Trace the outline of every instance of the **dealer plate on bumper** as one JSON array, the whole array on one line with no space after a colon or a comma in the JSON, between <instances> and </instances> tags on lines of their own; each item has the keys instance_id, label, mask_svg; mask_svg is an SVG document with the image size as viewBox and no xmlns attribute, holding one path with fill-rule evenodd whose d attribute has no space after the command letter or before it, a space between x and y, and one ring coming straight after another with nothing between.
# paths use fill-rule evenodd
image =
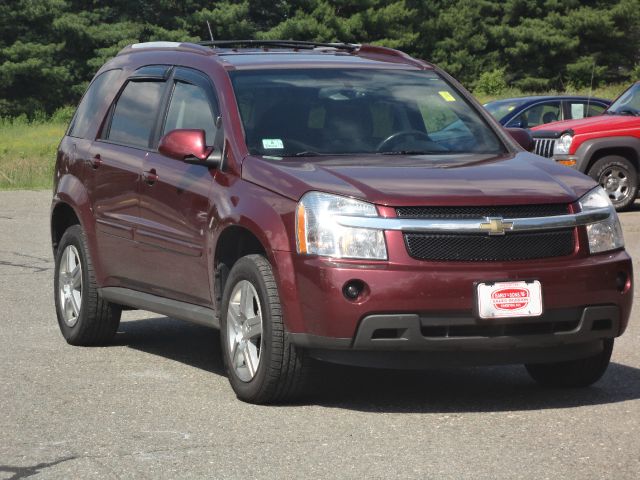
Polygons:
<instances>
[{"instance_id":1,"label":"dealer plate on bumper","mask_svg":"<svg viewBox=\"0 0 640 480\"><path fill-rule=\"evenodd\" d=\"M534 317L542 314L542 303L541 284L538 280L529 282L522 281L516 282L507 282L481 283L477 285L477 300L479 317L485 319L511 317Z\"/></svg>"}]
</instances>

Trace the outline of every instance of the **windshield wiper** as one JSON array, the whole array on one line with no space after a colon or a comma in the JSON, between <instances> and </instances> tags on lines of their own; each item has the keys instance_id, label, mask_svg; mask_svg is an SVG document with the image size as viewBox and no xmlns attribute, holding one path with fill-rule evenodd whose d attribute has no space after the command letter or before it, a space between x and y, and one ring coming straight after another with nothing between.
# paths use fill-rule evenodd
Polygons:
<instances>
[{"instance_id":1,"label":"windshield wiper","mask_svg":"<svg viewBox=\"0 0 640 480\"><path fill-rule=\"evenodd\" d=\"M615 111L611 111L607 110L604 114L611 115L620 115L624 116L627 115L638 116L640 113L639 111L634 109L629 108L625 108Z\"/></svg>"},{"instance_id":2,"label":"windshield wiper","mask_svg":"<svg viewBox=\"0 0 640 480\"><path fill-rule=\"evenodd\" d=\"M442 151L436 151L414 150L401 150L399 151L392 151L378 152L379 154L384 155L426 155L444 153L446 152Z\"/></svg>"}]
</instances>

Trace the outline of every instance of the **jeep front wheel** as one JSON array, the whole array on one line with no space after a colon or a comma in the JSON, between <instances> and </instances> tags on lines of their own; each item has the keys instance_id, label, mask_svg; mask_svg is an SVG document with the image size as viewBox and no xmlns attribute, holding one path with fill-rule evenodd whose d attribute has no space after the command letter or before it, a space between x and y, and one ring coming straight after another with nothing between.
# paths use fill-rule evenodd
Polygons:
<instances>
[{"instance_id":1,"label":"jeep front wheel","mask_svg":"<svg viewBox=\"0 0 640 480\"><path fill-rule=\"evenodd\" d=\"M631 162L622 156L611 155L602 158L595 162L589 171L588 174L601 185L611 200L616 210L623 210L629 208L635 200L638 190L638 175L635 168Z\"/></svg>"}]
</instances>

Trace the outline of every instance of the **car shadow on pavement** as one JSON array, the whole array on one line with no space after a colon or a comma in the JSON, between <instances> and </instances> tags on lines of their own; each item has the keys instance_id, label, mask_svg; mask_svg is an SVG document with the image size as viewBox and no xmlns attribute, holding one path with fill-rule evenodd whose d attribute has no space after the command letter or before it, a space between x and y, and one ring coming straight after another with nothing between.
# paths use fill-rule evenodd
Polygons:
<instances>
[{"instance_id":1,"label":"car shadow on pavement","mask_svg":"<svg viewBox=\"0 0 640 480\"><path fill-rule=\"evenodd\" d=\"M127 347L163 357L219 375L226 376L221 355L219 334L217 330L185 322L167 317L159 317L140 320L122 321L113 344Z\"/></svg>"},{"instance_id":2,"label":"car shadow on pavement","mask_svg":"<svg viewBox=\"0 0 640 480\"><path fill-rule=\"evenodd\" d=\"M321 389L315 389L314 397L308 399L313 403L322 406L363 411L441 413L520 411L565 408L616 403L640 398L640 369L612 362L604 377L592 387L579 389L541 387L531 379L522 365L493 367L441 368L424 371L398 371L355 368L324 364L321 368L322 374L319 382Z\"/></svg>"},{"instance_id":3,"label":"car shadow on pavement","mask_svg":"<svg viewBox=\"0 0 640 480\"><path fill-rule=\"evenodd\" d=\"M616 403L640 398L640 369L612 362L604 377L592 387L584 389L542 388L532 381L522 366L454 368L441 368L423 371L384 370L341 366L318 362L314 367L312 384L308 394L298 405L312 405L361 411L443 413L518 411L565 408ZM166 317L159 317L142 320L122 321L116 339L116 344L163 357L222 376L226 376L221 356L218 331Z\"/></svg>"}]
</instances>

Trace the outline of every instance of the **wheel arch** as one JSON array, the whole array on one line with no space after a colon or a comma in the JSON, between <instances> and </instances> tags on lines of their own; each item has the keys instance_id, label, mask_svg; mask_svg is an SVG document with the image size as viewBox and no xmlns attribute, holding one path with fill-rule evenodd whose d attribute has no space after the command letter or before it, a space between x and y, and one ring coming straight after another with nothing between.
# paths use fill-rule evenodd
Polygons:
<instances>
[{"instance_id":1,"label":"wheel arch","mask_svg":"<svg viewBox=\"0 0 640 480\"><path fill-rule=\"evenodd\" d=\"M95 237L95 222L87 190L82 182L75 176L68 174L61 177L53 198L50 217L50 228L53 252L55 258L59 242L66 229L70 226L76 224L81 226L87 237L89 251L97 280L102 279L103 270L99 255L97 255L97 247Z\"/></svg>"},{"instance_id":2,"label":"wheel arch","mask_svg":"<svg viewBox=\"0 0 640 480\"><path fill-rule=\"evenodd\" d=\"M602 158L609 155L616 155L621 156L629 160L640 175L640 139L633 137L609 137L600 139L587 140L577 149L576 155L581 159L578 168L581 172L588 173L595 163Z\"/></svg>"},{"instance_id":3,"label":"wheel arch","mask_svg":"<svg viewBox=\"0 0 640 480\"><path fill-rule=\"evenodd\" d=\"M259 254L265 256L273 266L274 260L263 240L259 239L259 234L252 228L245 225L230 223L222 229L216 239L213 257L214 295L215 307L219 312L225 285L229 272L235 263L241 258L247 255L254 254Z\"/></svg>"}]
</instances>

